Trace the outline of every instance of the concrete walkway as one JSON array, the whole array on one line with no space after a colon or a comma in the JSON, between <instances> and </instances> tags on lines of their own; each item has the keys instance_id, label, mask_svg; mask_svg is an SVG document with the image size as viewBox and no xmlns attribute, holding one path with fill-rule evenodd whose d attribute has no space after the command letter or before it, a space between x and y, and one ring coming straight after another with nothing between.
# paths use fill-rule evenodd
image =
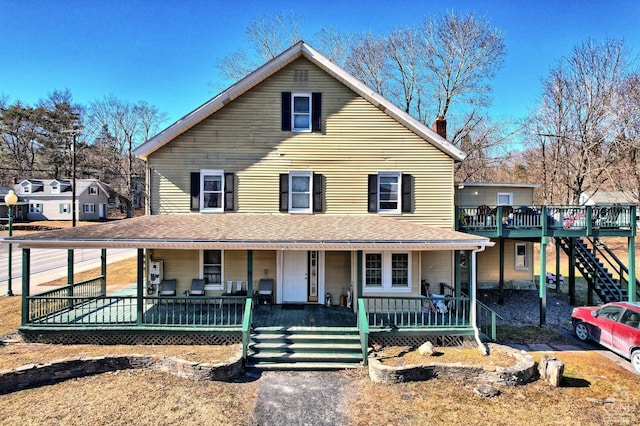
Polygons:
<instances>
[{"instance_id":1,"label":"concrete walkway","mask_svg":"<svg viewBox=\"0 0 640 426\"><path fill-rule=\"evenodd\" d=\"M301 425L335 425L344 424L346 409L343 393L345 385L350 381L343 373L335 372L273 372L256 373L255 379L259 378L258 401L255 411L256 424L262 426Z\"/></svg>"}]
</instances>

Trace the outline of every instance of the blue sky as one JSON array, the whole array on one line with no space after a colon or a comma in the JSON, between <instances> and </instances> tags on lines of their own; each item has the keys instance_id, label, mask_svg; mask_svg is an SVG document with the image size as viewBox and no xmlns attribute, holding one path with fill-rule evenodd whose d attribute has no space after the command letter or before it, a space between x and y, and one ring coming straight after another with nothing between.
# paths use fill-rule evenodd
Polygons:
<instances>
[{"instance_id":1,"label":"blue sky","mask_svg":"<svg viewBox=\"0 0 640 426\"><path fill-rule=\"evenodd\" d=\"M248 23L253 19L268 14L293 11L305 19L299 27L303 34L312 35L330 24L342 32L371 31L382 34L403 26L418 26L426 15L439 15L451 9L461 14L472 11L503 31L507 49L505 64L491 84L494 90L492 118L498 120L505 117L518 118L534 107L541 90L541 81L562 56L570 55L572 47L588 38L603 42L607 38L622 38L633 54L640 53L640 1L535 0L457 1L412 0L320 1L257 0L251 1L205 0L0 0L0 94L32 105L54 90L70 89L76 103L86 104L110 94L132 103L143 100L169 115L168 125L216 95L211 85L217 78L216 62L231 52L247 46L244 35Z\"/></svg>"}]
</instances>

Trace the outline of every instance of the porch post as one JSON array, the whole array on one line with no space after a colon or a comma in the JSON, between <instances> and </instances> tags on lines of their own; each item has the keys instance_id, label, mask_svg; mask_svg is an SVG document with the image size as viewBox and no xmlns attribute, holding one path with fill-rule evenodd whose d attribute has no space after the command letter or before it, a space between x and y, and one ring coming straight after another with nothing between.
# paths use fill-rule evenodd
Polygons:
<instances>
[{"instance_id":1,"label":"porch post","mask_svg":"<svg viewBox=\"0 0 640 426\"><path fill-rule=\"evenodd\" d=\"M628 237L628 298L629 302L636 302L637 297L636 292L636 279L635 244L635 236ZM636 231L631 231L634 233Z\"/></svg>"},{"instance_id":2,"label":"porch post","mask_svg":"<svg viewBox=\"0 0 640 426\"><path fill-rule=\"evenodd\" d=\"M136 293L137 299L137 318L136 323L138 326L142 325L143 316L144 312L144 301L143 297L144 287L144 249L137 249L137 289Z\"/></svg>"},{"instance_id":3,"label":"porch post","mask_svg":"<svg viewBox=\"0 0 640 426\"><path fill-rule=\"evenodd\" d=\"M22 312L21 325L24 326L27 324L30 315L29 310L29 306L27 298L30 296L30 249L24 247L22 250Z\"/></svg>"},{"instance_id":4,"label":"porch post","mask_svg":"<svg viewBox=\"0 0 640 426\"><path fill-rule=\"evenodd\" d=\"M472 281L475 281L477 286L477 276L474 271L472 267L471 256L472 258L473 252L469 249L467 252L466 250L467 268L467 281L469 288L468 287L467 292L470 296L472 289L471 287Z\"/></svg>"},{"instance_id":5,"label":"porch post","mask_svg":"<svg viewBox=\"0 0 640 426\"><path fill-rule=\"evenodd\" d=\"M101 277L102 275L101 282L101 293L103 296L106 295L107 267L107 250L102 248L101 253Z\"/></svg>"},{"instance_id":6,"label":"porch post","mask_svg":"<svg viewBox=\"0 0 640 426\"><path fill-rule=\"evenodd\" d=\"M540 250L540 266L539 285L540 307L540 326L544 325L546 321L546 256L547 237L541 237Z\"/></svg>"},{"instance_id":7,"label":"porch post","mask_svg":"<svg viewBox=\"0 0 640 426\"><path fill-rule=\"evenodd\" d=\"M460 299L462 291L461 286L461 264L460 266L461 259L460 250L454 250L454 267L455 271L454 282L455 293L456 303L456 312L459 312L460 306Z\"/></svg>"},{"instance_id":8,"label":"porch post","mask_svg":"<svg viewBox=\"0 0 640 426\"><path fill-rule=\"evenodd\" d=\"M575 290L575 266L576 268L575 261L575 238L571 236L570 241L570 253L568 261L569 267L568 275L569 281L569 288L568 286L569 294L569 301L570 305L574 306L576 305Z\"/></svg>"},{"instance_id":9,"label":"porch post","mask_svg":"<svg viewBox=\"0 0 640 426\"><path fill-rule=\"evenodd\" d=\"M253 250L248 250L247 253L247 296L249 297L253 297Z\"/></svg>"},{"instance_id":10,"label":"porch post","mask_svg":"<svg viewBox=\"0 0 640 426\"><path fill-rule=\"evenodd\" d=\"M71 308L73 307L73 299L71 299L74 296L73 286L74 282L74 249L68 249L67 270L67 296L69 297L68 302L68 307Z\"/></svg>"},{"instance_id":11,"label":"porch post","mask_svg":"<svg viewBox=\"0 0 640 426\"><path fill-rule=\"evenodd\" d=\"M362 297L363 281L363 271L362 273L363 265L363 254L362 250L358 250L357 253L357 270L356 274L357 278L356 287L358 299Z\"/></svg>"},{"instance_id":12,"label":"porch post","mask_svg":"<svg viewBox=\"0 0 640 426\"><path fill-rule=\"evenodd\" d=\"M498 304L503 305L504 303L504 277L505 257L505 253L504 249L505 247L505 243L504 238L500 238L499 241L499 293Z\"/></svg>"}]
</instances>

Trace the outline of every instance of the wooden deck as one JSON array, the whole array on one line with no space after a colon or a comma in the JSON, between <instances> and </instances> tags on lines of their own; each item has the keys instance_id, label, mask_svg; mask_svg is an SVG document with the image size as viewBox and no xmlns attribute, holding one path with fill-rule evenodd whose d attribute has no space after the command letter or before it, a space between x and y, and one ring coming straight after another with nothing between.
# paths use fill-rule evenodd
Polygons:
<instances>
[{"instance_id":1,"label":"wooden deck","mask_svg":"<svg viewBox=\"0 0 640 426\"><path fill-rule=\"evenodd\" d=\"M356 314L351 310L344 307L333 306L329 307L317 304L302 304L300 305L257 305L254 310L253 323L253 327L268 327L272 326L291 327L357 327Z\"/></svg>"}]
</instances>

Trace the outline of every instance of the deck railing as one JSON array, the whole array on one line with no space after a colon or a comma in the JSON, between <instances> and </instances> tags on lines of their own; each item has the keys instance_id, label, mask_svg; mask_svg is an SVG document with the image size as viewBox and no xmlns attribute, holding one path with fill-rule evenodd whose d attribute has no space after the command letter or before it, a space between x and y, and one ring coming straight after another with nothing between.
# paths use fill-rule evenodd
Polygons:
<instances>
[{"instance_id":1,"label":"deck railing","mask_svg":"<svg viewBox=\"0 0 640 426\"><path fill-rule=\"evenodd\" d=\"M361 350L363 358L363 362L364 366L368 366L368 347L369 345L368 340L370 331L368 317L364 301L361 297L358 300L357 327L358 327L361 345Z\"/></svg>"},{"instance_id":2,"label":"deck railing","mask_svg":"<svg viewBox=\"0 0 640 426\"><path fill-rule=\"evenodd\" d=\"M365 297L361 298L367 313L368 324L371 329L377 329L388 328L396 329L443 328L469 328L469 309L470 297L421 297Z\"/></svg>"},{"instance_id":3,"label":"deck railing","mask_svg":"<svg viewBox=\"0 0 640 426\"><path fill-rule=\"evenodd\" d=\"M577 231L586 230L588 235L593 230L618 230L631 231L636 225L636 206L628 205L565 206L550 205L536 206L483 206L457 206L457 227L461 230L492 231L508 230L533 229L556 231L562 230L569 231Z\"/></svg>"},{"instance_id":4,"label":"deck railing","mask_svg":"<svg viewBox=\"0 0 640 426\"><path fill-rule=\"evenodd\" d=\"M104 296L103 287L104 275L69 285L46 291L30 297L29 318L36 318L47 317L56 313L71 309L75 306L100 297Z\"/></svg>"},{"instance_id":5,"label":"deck railing","mask_svg":"<svg viewBox=\"0 0 640 426\"><path fill-rule=\"evenodd\" d=\"M56 326L92 325L96 326L121 325L136 326L138 321L137 296L111 296L99 297L61 296L43 294L27 297L29 312L27 325ZM187 297L167 297L145 296L143 300L144 308L140 323L145 326L184 327L242 327L246 312L247 296Z\"/></svg>"}]
</instances>

